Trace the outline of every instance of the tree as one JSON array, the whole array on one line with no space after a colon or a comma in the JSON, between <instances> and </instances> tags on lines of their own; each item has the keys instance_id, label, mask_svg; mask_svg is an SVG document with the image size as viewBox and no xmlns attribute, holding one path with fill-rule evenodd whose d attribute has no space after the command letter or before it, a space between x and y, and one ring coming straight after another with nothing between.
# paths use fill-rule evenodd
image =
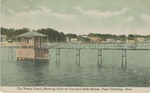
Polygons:
<instances>
[{"instance_id":1,"label":"tree","mask_svg":"<svg viewBox=\"0 0 150 93\"><path fill-rule=\"evenodd\" d=\"M118 38L119 36L119 40L124 41L126 41L127 37L126 35L119 35Z\"/></svg>"},{"instance_id":2,"label":"tree","mask_svg":"<svg viewBox=\"0 0 150 93\"><path fill-rule=\"evenodd\" d=\"M60 32L59 35L59 41L61 42L66 41L66 37L64 33L62 32Z\"/></svg>"},{"instance_id":3,"label":"tree","mask_svg":"<svg viewBox=\"0 0 150 93\"><path fill-rule=\"evenodd\" d=\"M134 40L135 36L131 34L128 35L128 40Z\"/></svg>"},{"instance_id":4,"label":"tree","mask_svg":"<svg viewBox=\"0 0 150 93\"><path fill-rule=\"evenodd\" d=\"M15 35L13 36L16 36L30 31L30 29L26 28L22 28L24 29L18 29L14 30L13 34Z\"/></svg>"},{"instance_id":5,"label":"tree","mask_svg":"<svg viewBox=\"0 0 150 93\"><path fill-rule=\"evenodd\" d=\"M77 35L75 34L70 33L65 35L67 36L65 37L73 38L77 38Z\"/></svg>"},{"instance_id":6,"label":"tree","mask_svg":"<svg viewBox=\"0 0 150 93\"><path fill-rule=\"evenodd\" d=\"M60 33L57 31L53 29L49 28L46 29L42 28L43 29L38 29L37 32L47 35L50 42L64 42L65 41L65 37L64 33L60 32Z\"/></svg>"}]
</instances>

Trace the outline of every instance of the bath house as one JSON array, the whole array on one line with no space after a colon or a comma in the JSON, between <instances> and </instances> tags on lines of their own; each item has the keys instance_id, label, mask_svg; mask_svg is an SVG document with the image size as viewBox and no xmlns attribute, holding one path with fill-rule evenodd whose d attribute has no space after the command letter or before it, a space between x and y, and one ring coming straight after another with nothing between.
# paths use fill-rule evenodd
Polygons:
<instances>
[{"instance_id":1,"label":"bath house","mask_svg":"<svg viewBox=\"0 0 150 93\"><path fill-rule=\"evenodd\" d=\"M49 60L50 58L49 51L47 45L48 41L48 37L46 35L33 31L29 31L29 32L16 36L16 38L19 43L20 46L21 44L21 47L17 48L16 52L16 56L17 60L27 60L29 59L34 60L38 59L39 60L44 60L42 59L46 60L44 59Z\"/></svg>"}]
</instances>

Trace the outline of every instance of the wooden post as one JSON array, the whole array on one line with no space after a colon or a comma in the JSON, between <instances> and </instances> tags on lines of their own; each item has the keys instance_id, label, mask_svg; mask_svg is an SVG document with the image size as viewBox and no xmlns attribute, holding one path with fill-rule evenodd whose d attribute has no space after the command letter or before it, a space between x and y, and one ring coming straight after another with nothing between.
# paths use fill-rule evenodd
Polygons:
<instances>
[{"instance_id":1,"label":"wooden post","mask_svg":"<svg viewBox=\"0 0 150 93\"><path fill-rule=\"evenodd\" d=\"M125 68L127 68L127 50L125 50Z\"/></svg>"},{"instance_id":2,"label":"wooden post","mask_svg":"<svg viewBox=\"0 0 150 93\"><path fill-rule=\"evenodd\" d=\"M10 50L8 46L8 59L9 61Z\"/></svg>"},{"instance_id":3,"label":"wooden post","mask_svg":"<svg viewBox=\"0 0 150 93\"><path fill-rule=\"evenodd\" d=\"M80 49L77 49L76 52L76 65L80 65Z\"/></svg>"},{"instance_id":4,"label":"wooden post","mask_svg":"<svg viewBox=\"0 0 150 93\"><path fill-rule=\"evenodd\" d=\"M122 52L122 63L121 64L122 68L127 68L127 52L126 51L128 50L123 49Z\"/></svg>"},{"instance_id":5,"label":"wooden post","mask_svg":"<svg viewBox=\"0 0 150 93\"><path fill-rule=\"evenodd\" d=\"M57 48L56 51L56 64L59 64L60 62L60 48Z\"/></svg>"},{"instance_id":6,"label":"wooden post","mask_svg":"<svg viewBox=\"0 0 150 93\"><path fill-rule=\"evenodd\" d=\"M33 58L33 61L35 61L35 58Z\"/></svg>"},{"instance_id":7,"label":"wooden post","mask_svg":"<svg viewBox=\"0 0 150 93\"><path fill-rule=\"evenodd\" d=\"M121 66L123 69L124 65L124 50L122 50L122 59Z\"/></svg>"},{"instance_id":8,"label":"wooden post","mask_svg":"<svg viewBox=\"0 0 150 93\"><path fill-rule=\"evenodd\" d=\"M47 39L47 44L46 45L48 49L49 40L48 36Z\"/></svg>"},{"instance_id":9,"label":"wooden post","mask_svg":"<svg viewBox=\"0 0 150 93\"><path fill-rule=\"evenodd\" d=\"M98 62L98 66L102 66L102 49L98 49L98 61L97 64Z\"/></svg>"},{"instance_id":10,"label":"wooden post","mask_svg":"<svg viewBox=\"0 0 150 93\"><path fill-rule=\"evenodd\" d=\"M11 60L13 60L13 47L11 47L11 53L10 53L12 57Z\"/></svg>"},{"instance_id":11,"label":"wooden post","mask_svg":"<svg viewBox=\"0 0 150 93\"><path fill-rule=\"evenodd\" d=\"M40 43L39 41L40 51L40 57L42 57L42 37L40 37Z\"/></svg>"},{"instance_id":12,"label":"wooden post","mask_svg":"<svg viewBox=\"0 0 150 93\"><path fill-rule=\"evenodd\" d=\"M34 37L32 37L33 43L32 41L33 45L33 50L35 48L35 44Z\"/></svg>"}]
</instances>

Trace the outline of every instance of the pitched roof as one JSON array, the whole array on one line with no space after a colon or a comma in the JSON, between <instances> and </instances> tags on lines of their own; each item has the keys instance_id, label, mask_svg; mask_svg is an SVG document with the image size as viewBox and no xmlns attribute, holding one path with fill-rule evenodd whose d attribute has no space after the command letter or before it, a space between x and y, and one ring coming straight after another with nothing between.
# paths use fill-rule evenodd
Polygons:
<instances>
[{"instance_id":1,"label":"pitched roof","mask_svg":"<svg viewBox=\"0 0 150 93\"><path fill-rule=\"evenodd\" d=\"M24 33L20 35L16 36L17 37L46 37L48 36L34 31L29 31L31 32Z\"/></svg>"}]
</instances>

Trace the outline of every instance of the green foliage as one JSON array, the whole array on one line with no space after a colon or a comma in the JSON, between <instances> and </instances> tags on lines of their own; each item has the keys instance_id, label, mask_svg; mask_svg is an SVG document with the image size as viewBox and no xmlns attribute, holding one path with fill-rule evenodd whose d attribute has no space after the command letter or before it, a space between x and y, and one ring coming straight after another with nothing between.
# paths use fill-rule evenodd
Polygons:
<instances>
[{"instance_id":1,"label":"green foliage","mask_svg":"<svg viewBox=\"0 0 150 93\"><path fill-rule=\"evenodd\" d=\"M77 38L77 35L75 34L70 33L65 35L67 36L65 37L73 38Z\"/></svg>"},{"instance_id":2,"label":"green foliage","mask_svg":"<svg viewBox=\"0 0 150 93\"><path fill-rule=\"evenodd\" d=\"M12 28L8 29L2 27L1 30L1 35L7 35L7 37L12 37L14 33L14 29L10 29Z\"/></svg>"},{"instance_id":3,"label":"green foliage","mask_svg":"<svg viewBox=\"0 0 150 93\"><path fill-rule=\"evenodd\" d=\"M135 36L131 34L128 35L128 40L134 40L135 38Z\"/></svg>"},{"instance_id":4,"label":"green foliage","mask_svg":"<svg viewBox=\"0 0 150 93\"><path fill-rule=\"evenodd\" d=\"M147 35L146 38L148 40L150 40L150 35Z\"/></svg>"},{"instance_id":5,"label":"green foliage","mask_svg":"<svg viewBox=\"0 0 150 93\"><path fill-rule=\"evenodd\" d=\"M38 29L37 32L44 34L48 36L49 42L64 42L66 39L66 37L64 33L62 32L59 33L59 32L55 30L50 28L45 29L41 28L43 29Z\"/></svg>"},{"instance_id":6,"label":"green foliage","mask_svg":"<svg viewBox=\"0 0 150 93\"><path fill-rule=\"evenodd\" d=\"M6 35L7 37L7 41L14 41L15 40L15 36L22 34L29 31L30 30L26 28L20 29L16 29L16 30L11 28L9 29L3 28L2 26L1 31L1 35Z\"/></svg>"},{"instance_id":7,"label":"green foliage","mask_svg":"<svg viewBox=\"0 0 150 93\"><path fill-rule=\"evenodd\" d=\"M64 42L66 39L66 37L64 33L62 32L59 33L59 32L55 30L50 28L45 29L41 28L43 29L38 29L37 32L47 35L50 42ZM19 29L15 29L9 28L11 29L3 28L2 26L1 31L1 35L6 35L7 37L7 42L9 40L14 41L16 36L27 32L31 30L27 28Z\"/></svg>"},{"instance_id":8,"label":"green foliage","mask_svg":"<svg viewBox=\"0 0 150 93\"><path fill-rule=\"evenodd\" d=\"M30 31L30 29L26 28L22 28L24 29L18 29L14 30L13 34L15 35L13 36L16 36Z\"/></svg>"},{"instance_id":9,"label":"green foliage","mask_svg":"<svg viewBox=\"0 0 150 93\"><path fill-rule=\"evenodd\" d=\"M120 35L118 36L119 40L124 41L126 41L127 37L126 35Z\"/></svg>"},{"instance_id":10,"label":"green foliage","mask_svg":"<svg viewBox=\"0 0 150 93\"><path fill-rule=\"evenodd\" d=\"M135 40L135 38L145 38L149 40L150 39L150 35L145 36L141 35L137 35L129 34L128 36L124 35L118 35L120 36L109 34L103 34L95 33L97 34L93 33L89 33L87 38L86 37L78 36L75 34L70 33L65 35L63 32L59 32L53 29L49 28L43 29L45 28L40 28L42 29L35 30L38 32L44 34L48 36L49 42L64 42L66 41L66 37L70 38L68 39L74 38L78 38L78 41L86 42L90 42L90 39L88 37L98 37L102 39L102 41L106 41L108 39L112 39L117 40L126 41L126 39L131 40ZM14 41L16 36L27 32L31 30L27 28L17 29L13 29L11 28L9 29L1 27L1 35L6 35L7 37L7 41L9 40Z\"/></svg>"},{"instance_id":11,"label":"green foliage","mask_svg":"<svg viewBox=\"0 0 150 93\"><path fill-rule=\"evenodd\" d=\"M106 34L95 34L92 33L88 34L88 37L98 37L102 39L104 41L106 41L108 39L120 40L124 40L123 41L127 38L126 37L125 35L116 36L118 35Z\"/></svg>"}]
</instances>

